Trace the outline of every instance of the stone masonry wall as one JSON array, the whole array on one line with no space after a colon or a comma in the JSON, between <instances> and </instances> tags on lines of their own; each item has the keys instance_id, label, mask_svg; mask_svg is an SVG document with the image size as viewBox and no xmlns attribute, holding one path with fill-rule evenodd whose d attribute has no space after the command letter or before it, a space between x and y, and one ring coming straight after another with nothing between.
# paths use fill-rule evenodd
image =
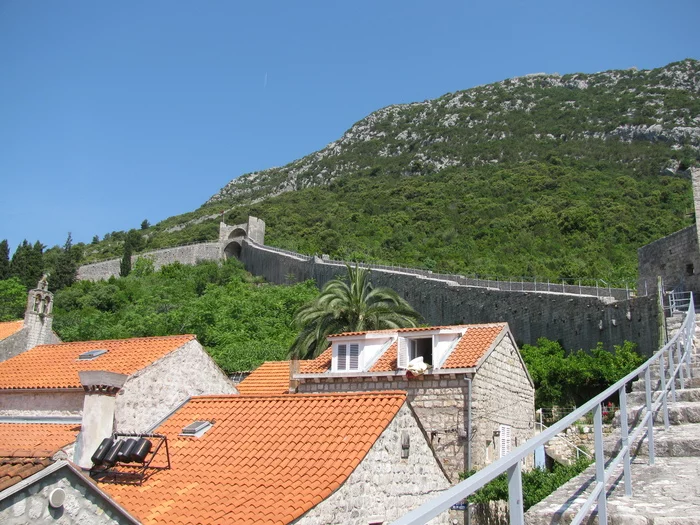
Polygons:
<instances>
[{"instance_id":1,"label":"stone masonry wall","mask_svg":"<svg viewBox=\"0 0 700 525\"><path fill-rule=\"evenodd\" d=\"M641 353L651 355L657 348L658 332L656 296L652 295L609 304L595 297L566 295L554 293L505 291L471 287L395 271L372 270L372 281L377 286L387 286L394 289L422 314L428 324L443 325L507 321L518 344L527 343L534 344L540 336L559 341L568 349L592 349L600 340L608 349L627 340L637 343ZM321 287L330 280L345 273L345 266L326 263L319 259L308 259L278 252L244 242L241 259L247 270L274 283L281 284L312 279Z\"/></svg>"},{"instance_id":2,"label":"stone masonry wall","mask_svg":"<svg viewBox=\"0 0 700 525\"><path fill-rule=\"evenodd\" d=\"M511 429L511 450L515 448L535 435L534 388L527 374L519 353L507 334L487 357L477 371L472 386L472 463L475 468L480 468L499 458L499 438L493 434L499 430L499 425L509 425Z\"/></svg>"},{"instance_id":3,"label":"stone masonry wall","mask_svg":"<svg viewBox=\"0 0 700 525\"><path fill-rule=\"evenodd\" d=\"M193 340L167 355L150 366L130 376L117 396L117 403L115 415L116 429L122 432L146 432L191 396L210 394L233 394L238 393L233 384L197 341Z\"/></svg>"},{"instance_id":4,"label":"stone masonry wall","mask_svg":"<svg viewBox=\"0 0 700 525\"><path fill-rule=\"evenodd\" d=\"M132 256L132 266L139 257L147 257L153 260L155 269L176 262L184 264L194 264L201 260L220 260L220 251L219 244L215 242L210 242L164 249L150 252L146 252ZM118 277L120 273L120 258L90 264L78 267L77 279L96 281L106 279L113 276Z\"/></svg>"},{"instance_id":5,"label":"stone masonry wall","mask_svg":"<svg viewBox=\"0 0 700 525\"><path fill-rule=\"evenodd\" d=\"M37 482L0 502L0 523L7 525L51 525L55 524L70 525L119 525L132 523L101 497L93 492L75 473L64 468L49 475ZM48 496L54 488L62 488L66 493L64 505L57 509L51 508L48 503Z\"/></svg>"},{"instance_id":6,"label":"stone masonry wall","mask_svg":"<svg viewBox=\"0 0 700 525\"><path fill-rule=\"evenodd\" d=\"M652 294L657 293L657 277L661 275L665 288L670 289L680 285L687 290L696 292L700 291L700 253L696 226L693 225L646 245L638 250L638 261L639 273L638 288L642 290L646 289Z\"/></svg>"},{"instance_id":7,"label":"stone masonry wall","mask_svg":"<svg viewBox=\"0 0 700 525\"><path fill-rule=\"evenodd\" d=\"M21 353L26 350L28 331L27 329L23 329L0 341L0 362L4 361Z\"/></svg>"},{"instance_id":8,"label":"stone masonry wall","mask_svg":"<svg viewBox=\"0 0 700 525\"><path fill-rule=\"evenodd\" d=\"M82 413L84 394L83 388L73 390L53 391L49 389L28 391L13 392L3 391L0 395L0 416L16 417L21 416L77 416Z\"/></svg>"},{"instance_id":9,"label":"stone masonry wall","mask_svg":"<svg viewBox=\"0 0 700 525\"><path fill-rule=\"evenodd\" d=\"M449 487L449 482L440 467L409 407L405 403L392 421L380 436L363 460L338 490L292 523L296 525L326 525L330 524L363 525L370 523L389 523L437 495ZM409 455L408 459L401 459L402 436L404 432L408 433L410 441ZM428 522L434 525L451 523L447 512Z\"/></svg>"},{"instance_id":10,"label":"stone masonry wall","mask_svg":"<svg viewBox=\"0 0 700 525\"><path fill-rule=\"evenodd\" d=\"M463 374L452 377L427 375L408 379L398 376L392 380L377 377L369 378L324 378L317 382L311 379L300 381L299 392L305 393L344 391L402 390L407 392L409 401L427 434L432 445L441 463L451 480L456 481L459 473L464 471L466 449L464 440L458 437L458 430L466 428L467 384Z\"/></svg>"}]
</instances>

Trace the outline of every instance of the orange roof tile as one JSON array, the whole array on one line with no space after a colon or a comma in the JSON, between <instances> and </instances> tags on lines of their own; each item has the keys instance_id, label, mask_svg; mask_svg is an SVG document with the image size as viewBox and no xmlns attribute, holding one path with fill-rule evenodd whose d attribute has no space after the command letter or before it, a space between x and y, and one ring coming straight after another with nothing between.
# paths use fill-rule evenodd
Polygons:
<instances>
[{"instance_id":1,"label":"orange roof tile","mask_svg":"<svg viewBox=\"0 0 700 525\"><path fill-rule=\"evenodd\" d=\"M80 429L80 424L26 423L0 423L0 457L50 457L61 448L74 442Z\"/></svg>"},{"instance_id":2,"label":"orange roof tile","mask_svg":"<svg viewBox=\"0 0 700 525\"><path fill-rule=\"evenodd\" d=\"M300 367L299 369L300 373L322 373L327 371L331 368L332 354L332 346L329 346L328 348L313 360L304 360L300 361Z\"/></svg>"},{"instance_id":3,"label":"orange roof tile","mask_svg":"<svg viewBox=\"0 0 700 525\"><path fill-rule=\"evenodd\" d=\"M242 381L236 387L241 395L271 395L284 394L289 392L290 380L290 361L282 361L276 362L272 361L270 362L265 362L252 372Z\"/></svg>"},{"instance_id":4,"label":"orange roof tile","mask_svg":"<svg viewBox=\"0 0 700 525\"><path fill-rule=\"evenodd\" d=\"M0 341L10 336L24 328L24 320L16 320L18 321L0 322Z\"/></svg>"},{"instance_id":5,"label":"orange roof tile","mask_svg":"<svg viewBox=\"0 0 700 525\"><path fill-rule=\"evenodd\" d=\"M48 457L0 457L0 491L4 490L42 470L54 462Z\"/></svg>"},{"instance_id":6,"label":"orange roof tile","mask_svg":"<svg viewBox=\"0 0 700 525\"><path fill-rule=\"evenodd\" d=\"M136 338L116 340L87 341L38 346L22 353L0 364L0 389L37 388L62 388L81 387L78 372L86 370L103 370L130 375L142 369L193 339L195 335L180 335L176 336ZM109 351L93 360L78 360L79 355L90 350L106 349Z\"/></svg>"},{"instance_id":7,"label":"orange roof tile","mask_svg":"<svg viewBox=\"0 0 700 525\"><path fill-rule=\"evenodd\" d=\"M379 358L369 370L371 372L385 372L397 370L398 343L394 342L389 347Z\"/></svg>"},{"instance_id":8,"label":"orange roof tile","mask_svg":"<svg viewBox=\"0 0 700 525\"><path fill-rule=\"evenodd\" d=\"M194 398L167 420L156 432L167 435L172 469L156 472L141 485L98 483L116 501L146 525L170 525L190 523L253 525L278 525L292 522L335 491L359 464L406 400L405 392L388 391L338 394L306 394L271 396L207 396ZM179 436L181 429L196 420L214 420L213 426L200 438Z\"/></svg>"},{"instance_id":9,"label":"orange roof tile","mask_svg":"<svg viewBox=\"0 0 700 525\"><path fill-rule=\"evenodd\" d=\"M441 368L467 368L476 366L481 359L495 341L501 332L507 327L507 323L499 323L487 325L473 325L468 328L465 333L451 353L443 364Z\"/></svg>"}]
</instances>

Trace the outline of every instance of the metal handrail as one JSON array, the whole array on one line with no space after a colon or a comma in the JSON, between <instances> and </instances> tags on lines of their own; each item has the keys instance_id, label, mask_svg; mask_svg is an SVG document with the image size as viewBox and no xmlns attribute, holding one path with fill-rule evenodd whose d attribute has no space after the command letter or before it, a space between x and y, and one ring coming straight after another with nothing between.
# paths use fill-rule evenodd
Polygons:
<instances>
[{"instance_id":1,"label":"metal handrail","mask_svg":"<svg viewBox=\"0 0 700 525\"><path fill-rule=\"evenodd\" d=\"M510 523L514 525L522 525L524 521L521 469L523 462L532 453L589 412L594 412L595 462L595 487L572 521L572 525L579 525L595 505L600 524L607 524L607 494L605 488L615 468L622 462L625 492L626 496L632 496L630 447L645 431L648 444L650 466L654 464L654 417L659 409L663 410L664 428L669 429L668 404L667 399L670 393L672 401L676 402L676 379L680 384L680 389L685 388L685 380L693 375L690 363L695 325L695 306L691 299L685 320L673 338L641 366L538 435L532 438L519 447L460 483L444 491L440 495L394 521L392 525L422 525L463 500L503 473L507 473L508 483ZM603 448L602 417L602 403L617 392L620 397L621 448L606 470ZM627 411L627 384L644 374L646 397L646 415L630 435L628 426ZM661 393L656 402L652 404L652 395L650 366L659 361ZM670 373L667 381L666 373L667 369Z\"/></svg>"}]
</instances>

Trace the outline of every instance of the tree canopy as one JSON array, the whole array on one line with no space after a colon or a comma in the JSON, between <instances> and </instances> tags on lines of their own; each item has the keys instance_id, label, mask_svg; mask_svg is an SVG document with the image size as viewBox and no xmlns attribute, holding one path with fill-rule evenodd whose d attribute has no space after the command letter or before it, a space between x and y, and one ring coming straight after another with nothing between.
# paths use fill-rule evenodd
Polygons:
<instances>
[{"instance_id":1,"label":"tree canopy","mask_svg":"<svg viewBox=\"0 0 700 525\"><path fill-rule=\"evenodd\" d=\"M359 331L417 326L420 315L402 298L392 289L384 287L374 288L370 280L370 271L363 268L347 266L347 273L344 278L335 279L326 284L317 298L303 306L295 313L294 320L300 331L289 351L290 357L307 359L315 357L327 347L326 339L330 334L352 331Z\"/></svg>"}]
</instances>

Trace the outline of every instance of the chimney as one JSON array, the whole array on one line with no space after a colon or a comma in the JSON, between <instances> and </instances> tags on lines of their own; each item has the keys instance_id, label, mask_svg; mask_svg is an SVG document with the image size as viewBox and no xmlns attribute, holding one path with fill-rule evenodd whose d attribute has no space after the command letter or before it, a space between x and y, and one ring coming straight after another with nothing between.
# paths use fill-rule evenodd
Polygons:
<instances>
[{"instance_id":1,"label":"chimney","mask_svg":"<svg viewBox=\"0 0 700 525\"><path fill-rule=\"evenodd\" d=\"M127 375L104 371L80 371L79 375L81 383L85 391L81 429L76 442L74 457L74 463L85 469L92 467L91 457L94 453L104 438L111 437L114 430L114 423L116 396L128 377Z\"/></svg>"},{"instance_id":2,"label":"chimney","mask_svg":"<svg viewBox=\"0 0 700 525\"><path fill-rule=\"evenodd\" d=\"M38 283L37 288L29 291L26 312L25 310L24 326L27 330L27 339L25 351L39 345L47 344L53 341L52 325L53 295L48 289L47 275L45 273Z\"/></svg>"},{"instance_id":3,"label":"chimney","mask_svg":"<svg viewBox=\"0 0 700 525\"><path fill-rule=\"evenodd\" d=\"M298 390L299 380L294 378L295 375L299 373L300 367L300 363L298 358L293 357L290 363L289 393L296 393Z\"/></svg>"}]
</instances>

